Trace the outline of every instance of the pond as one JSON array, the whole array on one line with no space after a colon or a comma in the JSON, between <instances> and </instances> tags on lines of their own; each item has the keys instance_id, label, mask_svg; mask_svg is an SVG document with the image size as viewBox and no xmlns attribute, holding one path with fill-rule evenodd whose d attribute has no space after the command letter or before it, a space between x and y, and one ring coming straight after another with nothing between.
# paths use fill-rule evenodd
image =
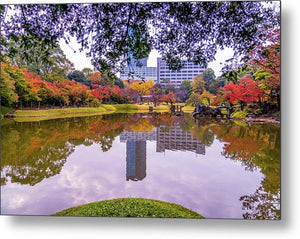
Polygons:
<instances>
[{"instance_id":1,"label":"pond","mask_svg":"<svg viewBox=\"0 0 300 239\"><path fill-rule=\"evenodd\" d=\"M249 124L238 121L203 118L196 120L188 115L180 116L155 113L153 114L117 114L77 118L58 119L35 122L19 122L2 120L1 129L1 213L15 215L49 215L67 208L91 202L124 197L139 197L174 202L199 213L207 218L280 219L280 126L272 124Z\"/></svg>"}]
</instances>

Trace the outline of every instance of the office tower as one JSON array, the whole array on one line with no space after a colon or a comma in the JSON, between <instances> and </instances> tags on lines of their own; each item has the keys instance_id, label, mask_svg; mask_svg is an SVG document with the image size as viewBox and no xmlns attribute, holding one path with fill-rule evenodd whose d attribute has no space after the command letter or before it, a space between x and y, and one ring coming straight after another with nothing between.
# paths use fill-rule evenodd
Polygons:
<instances>
[{"instance_id":1,"label":"office tower","mask_svg":"<svg viewBox=\"0 0 300 239\"><path fill-rule=\"evenodd\" d=\"M180 87L181 83L185 80L190 80L190 81L195 77L202 73L205 69L204 67L198 64L195 64L191 62L186 61L182 61L184 64L183 68L179 71L174 71L170 70L166 62L167 61L162 60L162 58L158 58L157 61L157 83L162 84L160 85L173 84L176 88Z\"/></svg>"},{"instance_id":2,"label":"office tower","mask_svg":"<svg viewBox=\"0 0 300 239\"><path fill-rule=\"evenodd\" d=\"M120 74L120 78L126 80L130 79L139 80L150 81L148 80L153 79L155 83L156 81L157 83L157 69L156 67L152 67L143 66L139 67L125 67L123 68L121 73Z\"/></svg>"}]
</instances>

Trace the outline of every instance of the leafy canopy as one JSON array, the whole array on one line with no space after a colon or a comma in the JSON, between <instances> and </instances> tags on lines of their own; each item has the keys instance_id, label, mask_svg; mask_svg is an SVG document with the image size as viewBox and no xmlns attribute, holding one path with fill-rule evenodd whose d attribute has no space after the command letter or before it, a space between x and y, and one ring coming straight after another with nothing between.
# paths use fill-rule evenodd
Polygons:
<instances>
[{"instance_id":1,"label":"leafy canopy","mask_svg":"<svg viewBox=\"0 0 300 239\"><path fill-rule=\"evenodd\" d=\"M152 49L157 49L172 69L180 69L182 66L180 61L185 58L196 63L205 65L213 59L218 48L230 47L234 49L236 55L243 55L250 51L255 45L265 42L264 29L280 24L278 19L274 17L272 11L263 6L261 2L251 1L223 1L221 2L198 2L128 3L72 4L57 4L53 5L47 4L14 5L12 14L7 14L9 5L0 5L1 29L1 52L5 52L1 56L1 60L5 59L5 54L11 54L6 46L10 40L20 38L19 42L27 49L32 49L37 41L44 50L50 49L57 44L59 39L64 39L68 44L72 35L81 45L81 50L87 50L87 55L92 57L92 63L98 71L116 73L132 58L138 59L148 56Z\"/></svg>"}]
</instances>

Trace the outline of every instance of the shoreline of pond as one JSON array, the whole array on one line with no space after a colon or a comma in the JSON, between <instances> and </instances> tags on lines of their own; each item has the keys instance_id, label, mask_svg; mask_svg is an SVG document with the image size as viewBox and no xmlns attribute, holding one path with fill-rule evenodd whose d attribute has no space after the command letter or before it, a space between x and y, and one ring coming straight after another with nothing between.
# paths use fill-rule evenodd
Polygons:
<instances>
[{"instance_id":1,"label":"shoreline of pond","mask_svg":"<svg viewBox=\"0 0 300 239\"><path fill-rule=\"evenodd\" d=\"M104 115L116 113L149 113L149 106L152 106L152 112L161 113L170 113L170 105L160 105L156 106L150 105L124 104L119 104L113 105L103 104L98 107L78 107L56 108L27 109L18 110L14 110L1 116L5 118L10 118L18 122L29 122L46 120L64 118L82 117L91 116ZM235 118L230 118L230 120L240 120L249 123L269 123L280 124L281 121L279 116L274 115L262 115L257 117ZM183 106L182 109L183 113L187 113L191 114L194 110L194 107L190 106Z\"/></svg>"},{"instance_id":2,"label":"shoreline of pond","mask_svg":"<svg viewBox=\"0 0 300 239\"><path fill-rule=\"evenodd\" d=\"M22 109L13 110L6 114L1 116L1 118L10 118L16 121L24 122L27 121L38 121L51 119L66 118L78 117L93 116L110 114L117 113L149 113L149 105L125 104L119 104L113 105L103 104L98 107L78 107L56 108L26 109ZM152 106L152 112L159 112L166 113L170 112L170 105L159 105L157 106ZM183 107L187 109L185 112L188 113L193 110L192 107Z\"/></svg>"}]
</instances>

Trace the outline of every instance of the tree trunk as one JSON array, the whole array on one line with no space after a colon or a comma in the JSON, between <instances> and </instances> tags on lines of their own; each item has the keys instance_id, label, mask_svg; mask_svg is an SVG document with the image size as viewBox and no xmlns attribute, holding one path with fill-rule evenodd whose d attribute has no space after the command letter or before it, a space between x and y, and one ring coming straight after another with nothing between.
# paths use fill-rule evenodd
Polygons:
<instances>
[{"instance_id":1,"label":"tree trunk","mask_svg":"<svg viewBox=\"0 0 300 239\"><path fill-rule=\"evenodd\" d=\"M241 109L242 112L244 109L244 105L245 107L244 102L241 101L240 103Z\"/></svg>"}]
</instances>

